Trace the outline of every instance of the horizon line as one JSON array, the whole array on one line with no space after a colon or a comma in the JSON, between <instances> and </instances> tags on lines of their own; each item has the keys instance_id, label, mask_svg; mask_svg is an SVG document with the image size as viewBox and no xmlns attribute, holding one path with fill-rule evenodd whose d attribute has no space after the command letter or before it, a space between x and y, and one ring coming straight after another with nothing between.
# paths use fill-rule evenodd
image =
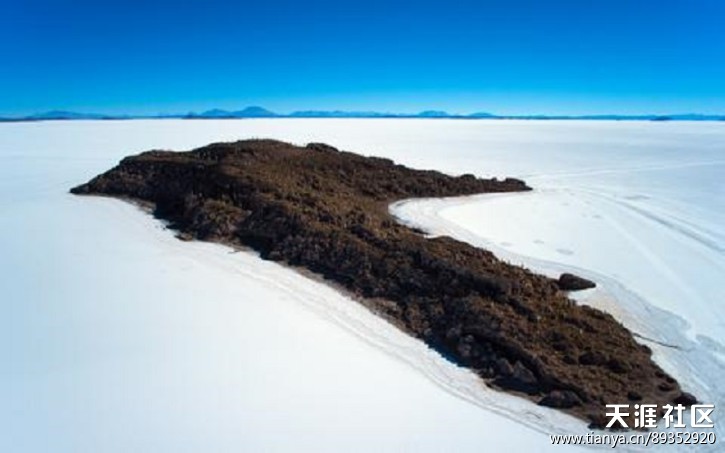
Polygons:
<instances>
[{"instance_id":1,"label":"horizon line","mask_svg":"<svg viewBox=\"0 0 725 453\"><path fill-rule=\"evenodd\" d=\"M725 113L716 114L691 112L662 114L643 113L550 114L542 113L520 114L497 114L480 110L469 113L450 113L444 110L429 109L414 113L406 113L371 110L345 110L339 109L327 110L305 109L292 111L288 113L278 113L256 105L251 105L238 110L214 108L200 112L143 114L123 113L112 114L92 113L58 109L23 115L0 116L0 121L7 122L39 121L50 120L91 120L158 119L212 119L279 118L379 118L462 119L537 119L628 120L710 120L721 121L725 120Z\"/></svg>"}]
</instances>

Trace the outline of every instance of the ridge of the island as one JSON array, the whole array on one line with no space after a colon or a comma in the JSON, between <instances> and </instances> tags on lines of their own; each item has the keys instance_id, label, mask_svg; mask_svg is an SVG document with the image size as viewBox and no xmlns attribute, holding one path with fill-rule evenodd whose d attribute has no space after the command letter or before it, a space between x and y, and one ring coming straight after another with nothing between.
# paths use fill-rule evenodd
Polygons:
<instances>
[{"instance_id":1,"label":"ridge of the island","mask_svg":"<svg viewBox=\"0 0 725 453\"><path fill-rule=\"evenodd\" d=\"M696 398L682 391L678 383L653 361L650 348L635 341L634 335L611 315L567 298L567 290L586 288L591 282L567 274L557 281L499 260L490 252L447 237L428 238L396 221L388 212L388 204L405 198L458 196L491 192L509 192L532 190L518 179L480 179L470 175L454 177L435 171L414 170L385 159L344 152L320 143L302 147L271 140L249 140L214 144L186 152L151 151L123 159L117 167L71 190L76 194L99 194L153 204L155 216L168 221L181 237L251 247L264 258L311 271L355 294L365 305L458 364L474 371L489 386L521 395L541 405L556 408L588 421L591 427L604 428L606 404L638 402L661 405L669 403L693 404Z\"/></svg>"}]
</instances>

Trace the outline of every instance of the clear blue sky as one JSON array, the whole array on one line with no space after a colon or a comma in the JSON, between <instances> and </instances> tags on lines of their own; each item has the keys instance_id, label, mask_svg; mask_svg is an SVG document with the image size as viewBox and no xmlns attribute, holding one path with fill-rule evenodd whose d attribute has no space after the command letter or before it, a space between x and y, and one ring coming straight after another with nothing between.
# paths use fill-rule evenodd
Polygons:
<instances>
[{"instance_id":1,"label":"clear blue sky","mask_svg":"<svg viewBox=\"0 0 725 453\"><path fill-rule=\"evenodd\" d=\"M280 112L302 109L379 110L409 112L435 108L462 113L485 111L507 114L526 113L576 114L597 113L725 113L725 0L496 1L329 1L105 0L0 0L0 115L14 115L54 109L116 113L159 113L261 105Z\"/></svg>"}]
</instances>

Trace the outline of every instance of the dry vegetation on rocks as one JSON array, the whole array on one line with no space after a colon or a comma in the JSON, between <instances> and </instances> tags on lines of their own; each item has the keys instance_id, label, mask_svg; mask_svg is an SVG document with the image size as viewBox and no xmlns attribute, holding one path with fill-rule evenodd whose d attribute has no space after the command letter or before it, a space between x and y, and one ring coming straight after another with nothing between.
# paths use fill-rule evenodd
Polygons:
<instances>
[{"instance_id":1,"label":"dry vegetation on rocks","mask_svg":"<svg viewBox=\"0 0 725 453\"><path fill-rule=\"evenodd\" d=\"M156 216L167 220L185 237L248 246L258 251L263 258L302 267L325 277L370 302L375 310L454 361L475 371L490 386L524 395L543 405L558 408L601 427L607 403L643 402L661 405L683 397L679 385L652 361L650 348L636 342L631 333L607 313L572 302L562 290L588 287L590 282L569 275L557 281L498 260L493 254L447 237L429 239L398 223L388 214L387 205L402 198L455 196L478 193L530 190L523 182L515 179L487 180L468 175L453 177L434 171L412 170L386 159L365 157L317 144L299 147L269 139L215 144L184 153L153 151L124 159L117 167L72 190L78 194L104 194L154 203Z\"/></svg>"}]
</instances>

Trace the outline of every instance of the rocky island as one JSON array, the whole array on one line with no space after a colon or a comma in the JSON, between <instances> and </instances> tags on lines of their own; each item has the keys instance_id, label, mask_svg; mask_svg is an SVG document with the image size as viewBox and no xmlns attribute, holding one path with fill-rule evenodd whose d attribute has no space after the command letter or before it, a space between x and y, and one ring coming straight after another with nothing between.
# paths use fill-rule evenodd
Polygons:
<instances>
[{"instance_id":1,"label":"rocky island","mask_svg":"<svg viewBox=\"0 0 725 453\"><path fill-rule=\"evenodd\" d=\"M316 143L302 147L271 140L251 140L232 143L218 143L187 152L151 151L123 159L118 166L71 191L75 193L112 196L152 204L156 216L169 222L182 238L213 241L255 249L261 257L313 272L356 295L366 306L432 347L451 360L474 371L490 387L514 393L589 421L594 428L605 425L605 404L638 402L661 405L674 402L692 404L695 398L683 392L677 382L652 361L652 351L609 314L577 303L567 297L567 291L591 287L594 283L569 274L555 280L499 260L493 254L448 237L429 238L395 221L388 212L388 204L405 198L457 196L491 192L530 191L525 182L515 179L480 179L470 175L454 177L437 172L410 169L383 158L365 157Z\"/></svg>"}]
</instances>

